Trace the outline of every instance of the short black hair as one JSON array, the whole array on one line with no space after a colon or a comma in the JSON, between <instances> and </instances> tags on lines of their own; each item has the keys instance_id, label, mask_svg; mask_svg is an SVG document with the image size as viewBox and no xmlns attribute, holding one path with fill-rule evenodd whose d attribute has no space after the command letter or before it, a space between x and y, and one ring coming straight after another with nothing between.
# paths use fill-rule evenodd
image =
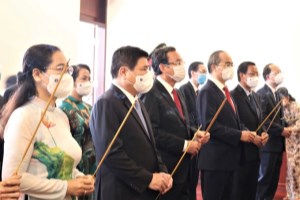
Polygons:
<instances>
[{"instance_id":1,"label":"short black hair","mask_svg":"<svg viewBox=\"0 0 300 200\"><path fill-rule=\"evenodd\" d=\"M207 65L209 73L213 72L212 71L211 67L212 65L213 64L218 65L221 61L220 54L226 51L221 50L218 50L214 52L210 55L208 62L208 65Z\"/></svg>"},{"instance_id":2,"label":"short black hair","mask_svg":"<svg viewBox=\"0 0 300 200\"><path fill-rule=\"evenodd\" d=\"M246 62L242 62L238 67L237 72L237 77L239 82L240 82L240 78L239 74L241 73L246 74L249 66L251 65L255 65L255 63L250 61L244 61Z\"/></svg>"},{"instance_id":3,"label":"short black hair","mask_svg":"<svg viewBox=\"0 0 300 200\"><path fill-rule=\"evenodd\" d=\"M71 66L73 69L72 78L73 76L74 83L79 74L79 72L81 69L85 69L89 71L89 73L91 72L89 66L85 64L80 64Z\"/></svg>"},{"instance_id":4,"label":"short black hair","mask_svg":"<svg viewBox=\"0 0 300 200\"><path fill-rule=\"evenodd\" d=\"M150 60L152 55L156 50L167 47L166 43L161 43L157 45L152 51L149 55L149 58Z\"/></svg>"},{"instance_id":5,"label":"short black hair","mask_svg":"<svg viewBox=\"0 0 300 200\"><path fill-rule=\"evenodd\" d=\"M169 52L173 52L176 51L175 47L167 46L169 47L163 47L165 48L158 49L154 51L151 57L152 61L152 67L154 71L155 75L160 75L162 73L159 67L160 64L168 64L168 59L167 55Z\"/></svg>"},{"instance_id":6,"label":"short black hair","mask_svg":"<svg viewBox=\"0 0 300 200\"><path fill-rule=\"evenodd\" d=\"M143 57L148 58L148 53L145 51L137 47L129 46L124 46L122 47L121 47L114 52L112 59L111 72L112 78L116 78L118 76L118 72L121 66L128 66L130 70L133 70L136 65L138 60Z\"/></svg>"},{"instance_id":7,"label":"short black hair","mask_svg":"<svg viewBox=\"0 0 300 200\"><path fill-rule=\"evenodd\" d=\"M266 80L266 76L270 74L271 72L270 64L271 65L273 64L271 63L270 63L266 65L263 70L263 76L264 80Z\"/></svg>"},{"instance_id":8,"label":"short black hair","mask_svg":"<svg viewBox=\"0 0 300 200\"><path fill-rule=\"evenodd\" d=\"M197 61L194 62L189 65L188 71L188 75L190 79L191 77L191 73L192 71L197 72L199 69L199 65L203 65L203 62Z\"/></svg>"}]
</instances>

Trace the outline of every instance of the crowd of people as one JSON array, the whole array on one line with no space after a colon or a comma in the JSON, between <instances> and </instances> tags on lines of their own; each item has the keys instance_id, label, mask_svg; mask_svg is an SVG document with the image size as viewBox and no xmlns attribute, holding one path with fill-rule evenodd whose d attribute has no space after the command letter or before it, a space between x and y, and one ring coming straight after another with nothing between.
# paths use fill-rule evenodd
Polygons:
<instances>
[{"instance_id":1,"label":"crowd of people","mask_svg":"<svg viewBox=\"0 0 300 200\"><path fill-rule=\"evenodd\" d=\"M203 200L270 200L274 198L278 183L283 152L287 152L286 200L300 200L300 155L299 151L300 137L300 107L286 88L279 86L284 81L280 67L272 63L265 65L262 73L265 83L262 88L256 89L260 75L256 64L251 61L241 62L235 70L230 54L222 50L214 51L208 59L207 67L200 61L192 62L187 69L183 58L176 48L162 43L149 54L141 48L132 46L122 46L114 52L110 69L112 80L110 88L101 95L93 105L86 103L82 98L92 93L91 70L87 64L69 65L63 53L56 45L40 44L32 46L25 52L22 71L18 73L16 83L9 93L9 99L1 108L0 131L4 144L2 166L2 181L0 185L0 199L39 199L128 200L197 200L196 188L200 181ZM230 92L226 84L235 74L239 80L237 86ZM177 88L176 84L183 81L188 71L189 81ZM106 158L97 172L97 166L102 158ZM58 106L56 99L63 100Z\"/></svg>"}]
</instances>

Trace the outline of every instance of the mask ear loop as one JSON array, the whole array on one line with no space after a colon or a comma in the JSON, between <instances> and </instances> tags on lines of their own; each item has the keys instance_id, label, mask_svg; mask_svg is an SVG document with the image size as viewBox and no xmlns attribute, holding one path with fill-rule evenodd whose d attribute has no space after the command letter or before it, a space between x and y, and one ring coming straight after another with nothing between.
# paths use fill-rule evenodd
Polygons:
<instances>
[{"instance_id":1,"label":"mask ear loop","mask_svg":"<svg viewBox=\"0 0 300 200\"><path fill-rule=\"evenodd\" d=\"M42 113L41 117L38 123L30 140L24 152L21 160L19 164L14 173L14 174L18 174L18 172L23 161L24 161L25 157L28 152L29 148L31 145L36 135L38 129L43 120L46 113L51 102L54 97L54 95L56 92L59 85L61 81L63 76L68 68L70 59L69 59L65 66L64 67L61 73L58 81L47 103L45 108Z\"/></svg>"}]
</instances>

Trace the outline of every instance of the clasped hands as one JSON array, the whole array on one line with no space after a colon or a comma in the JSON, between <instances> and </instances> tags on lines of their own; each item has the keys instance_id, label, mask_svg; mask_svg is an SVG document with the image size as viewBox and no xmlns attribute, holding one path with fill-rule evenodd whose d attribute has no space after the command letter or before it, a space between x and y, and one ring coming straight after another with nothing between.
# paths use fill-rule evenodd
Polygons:
<instances>
[{"instance_id":1,"label":"clasped hands","mask_svg":"<svg viewBox=\"0 0 300 200\"><path fill-rule=\"evenodd\" d=\"M163 172L159 172L161 173L153 173L152 179L148 187L153 190L158 191L162 194L164 194L170 190L173 184L173 179L171 175Z\"/></svg>"},{"instance_id":2,"label":"clasped hands","mask_svg":"<svg viewBox=\"0 0 300 200\"><path fill-rule=\"evenodd\" d=\"M267 142L269 138L269 135L265 132L264 131L261 135L257 135L257 133L253 131L243 130L245 131L242 131L240 140L244 142L249 142L249 143L251 142L255 144L256 146L260 147L264 146Z\"/></svg>"},{"instance_id":3,"label":"clasped hands","mask_svg":"<svg viewBox=\"0 0 300 200\"><path fill-rule=\"evenodd\" d=\"M191 154L193 156L197 154L200 149L202 145L208 142L210 138L210 134L209 132L205 133L205 131L197 130L197 132L195 134L194 140L189 140L188 142L188 146L187 153Z\"/></svg>"},{"instance_id":4,"label":"clasped hands","mask_svg":"<svg viewBox=\"0 0 300 200\"><path fill-rule=\"evenodd\" d=\"M285 127L282 132L282 136L286 138L290 137L291 134L293 130L293 127Z\"/></svg>"}]
</instances>

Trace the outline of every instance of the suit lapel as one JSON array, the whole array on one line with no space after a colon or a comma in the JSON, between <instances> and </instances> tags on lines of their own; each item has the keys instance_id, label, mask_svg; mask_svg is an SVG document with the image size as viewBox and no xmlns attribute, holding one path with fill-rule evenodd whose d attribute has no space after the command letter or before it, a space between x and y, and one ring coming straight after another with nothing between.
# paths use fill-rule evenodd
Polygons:
<instances>
[{"instance_id":1,"label":"suit lapel","mask_svg":"<svg viewBox=\"0 0 300 200\"><path fill-rule=\"evenodd\" d=\"M187 128L188 135L190 138L190 133L189 129L190 125L188 109L187 109L185 100L182 95L180 91L178 90L177 89L179 99L180 101L183 113L185 119L184 120L180 117L181 120ZM176 110L178 111L177 108ZM179 115L179 112L178 113Z\"/></svg>"},{"instance_id":2,"label":"suit lapel","mask_svg":"<svg viewBox=\"0 0 300 200\"><path fill-rule=\"evenodd\" d=\"M126 96L120 89L113 85L112 84L112 89L115 93L115 94L118 98L123 100L124 104L125 107L129 110L132 105L128 98ZM146 137L149 139L147 132L145 129L143 124L135 108L134 107L131 113L131 114L138 123L142 129ZM146 121L148 130L150 130L149 124ZM143 114L145 113L145 110L142 110ZM143 102L140 102L140 106L142 103Z\"/></svg>"},{"instance_id":3,"label":"suit lapel","mask_svg":"<svg viewBox=\"0 0 300 200\"><path fill-rule=\"evenodd\" d=\"M255 111L251 105L249 98L243 89L239 84L237 87L238 89L238 93L239 91L240 95L248 105L250 109L255 115L256 116L258 117L258 113L256 109ZM255 102L256 106L257 108L257 102ZM254 95L252 95L253 97L254 99Z\"/></svg>"},{"instance_id":4,"label":"suit lapel","mask_svg":"<svg viewBox=\"0 0 300 200\"><path fill-rule=\"evenodd\" d=\"M151 141L153 142L155 141L153 132L152 127L152 125L149 117L147 113L146 115L147 111L145 107L141 101L139 99L141 107L145 120L148 130L149 136Z\"/></svg>"},{"instance_id":5,"label":"suit lapel","mask_svg":"<svg viewBox=\"0 0 300 200\"><path fill-rule=\"evenodd\" d=\"M141 128L142 128L145 135L148 139L150 139L148 135L147 130L145 130L144 126L135 108L131 111L133 112L131 113L135 119L138 123ZM132 105L130 101L126 98L124 102L125 105L129 110ZM150 129L148 123L147 125L147 121L146 123L148 130ZM142 110L143 116L145 116L145 111ZM141 106L142 102L139 101L139 98L138 100Z\"/></svg>"},{"instance_id":6,"label":"suit lapel","mask_svg":"<svg viewBox=\"0 0 300 200\"><path fill-rule=\"evenodd\" d=\"M269 100L270 98L273 104L273 106L276 105L276 101L272 91L270 87L269 89L269 86L266 85L264 86L268 96L269 96Z\"/></svg>"},{"instance_id":7,"label":"suit lapel","mask_svg":"<svg viewBox=\"0 0 300 200\"><path fill-rule=\"evenodd\" d=\"M156 79L154 84L156 84L164 99L170 106L170 109L174 109L173 110L182 122L185 124L185 123L180 114L173 99L172 98L169 93L163 85L157 80ZM176 89L182 108L184 103L183 103L181 95L178 93L181 93L177 90ZM186 115L184 111L184 108L183 111L185 116L183 117L186 117Z\"/></svg>"},{"instance_id":8,"label":"suit lapel","mask_svg":"<svg viewBox=\"0 0 300 200\"><path fill-rule=\"evenodd\" d=\"M261 116L262 111L259 100L256 93L254 93L253 96L254 102L256 103L258 111L258 117L259 121L262 121L262 114Z\"/></svg>"},{"instance_id":9,"label":"suit lapel","mask_svg":"<svg viewBox=\"0 0 300 200\"><path fill-rule=\"evenodd\" d=\"M189 83L188 81L188 85L189 91L191 95L191 97L196 98L196 94L193 86L190 81Z\"/></svg>"},{"instance_id":10,"label":"suit lapel","mask_svg":"<svg viewBox=\"0 0 300 200\"><path fill-rule=\"evenodd\" d=\"M220 90L221 89L217 87L217 85L210 80L209 79L207 83L211 84L214 88L218 96L223 100L225 98L226 98L225 94ZM232 108L229 102L228 103L228 99L223 107L229 110L233 113L233 115L237 116L237 115ZM231 98L236 111L237 111L237 109L235 105L235 103L233 99L234 98Z\"/></svg>"}]
</instances>

